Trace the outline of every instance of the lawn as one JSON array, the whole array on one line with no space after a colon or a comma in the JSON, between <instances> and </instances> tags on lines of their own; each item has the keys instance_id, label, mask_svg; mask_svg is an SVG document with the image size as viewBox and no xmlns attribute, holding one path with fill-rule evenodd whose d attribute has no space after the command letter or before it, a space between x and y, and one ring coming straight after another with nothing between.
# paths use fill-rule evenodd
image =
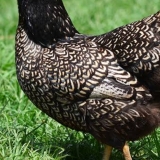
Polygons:
<instances>
[{"instance_id":1,"label":"lawn","mask_svg":"<svg viewBox=\"0 0 160 160\"><path fill-rule=\"evenodd\" d=\"M0 155L0 160L76 160L100 160L103 152L103 146L94 139L90 135L79 132L73 131L64 127L42 113L28 100L21 90L17 82L15 70L14 40L18 17L16 0L1 0L0 5L0 81ZM157 12L160 8L159 0L145 1L147 0L134 0L130 1L122 0L117 0L113 1L109 0L64 0L65 5L70 16L75 26L80 32L88 34L100 34L111 30L117 27L140 19L153 13ZM160 154L160 129L157 130L151 135L136 142L130 143L131 152L134 160L159 160ZM120 152L114 150L111 159L114 160L123 160L123 157Z\"/></svg>"}]
</instances>

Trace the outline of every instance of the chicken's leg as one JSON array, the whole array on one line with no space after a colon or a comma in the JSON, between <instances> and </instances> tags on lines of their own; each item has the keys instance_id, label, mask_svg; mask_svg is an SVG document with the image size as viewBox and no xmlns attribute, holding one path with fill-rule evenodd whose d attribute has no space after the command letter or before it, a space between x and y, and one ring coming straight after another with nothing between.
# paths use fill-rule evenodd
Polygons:
<instances>
[{"instance_id":1,"label":"chicken's leg","mask_svg":"<svg viewBox=\"0 0 160 160\"><path fill-rule=\"evenodd\" d=\"M132 160L130 153L129 147L127 143L126 142L123 148L123 152L125 160Z\"/></svg>"},{"instance_id":2,"label":"chicken's leg","mask_svg":"<svg viewBox=\"0 0 160 160\"><path fill-rule=\"evenodd\" d=\"M111 146L107 145L106 144L104 151L103 160L109 160L110 158L111 153L113 148Z\"/></svg>"}]
</instances>

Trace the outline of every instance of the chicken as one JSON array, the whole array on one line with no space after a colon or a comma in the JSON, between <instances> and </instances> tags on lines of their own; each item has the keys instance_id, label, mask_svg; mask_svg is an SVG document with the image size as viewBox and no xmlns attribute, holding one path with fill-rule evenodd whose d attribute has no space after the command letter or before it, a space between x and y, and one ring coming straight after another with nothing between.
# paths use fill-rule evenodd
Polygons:
<instances>
[{"instance_id":1,"label":"chicken","mask_svg":"<svg viewBox=\"0 0 160 160\"><path fill-rule=\"evenodd\" d=\"M123 30L127 27L125 26L106 34L98 36L89 36L81 34L77 31L67 13L61 0L18 0L19 16L19 21L16 36L16 70L19 83L22 89L34 105L49 116L65 126L78 131L89 133L102 143L107 145L104 154L104 160L109 160L112 148L113 147L122 151L126 160L132 159L126 142L136 140L147 135L160 125L160 103L154 100L154 96L150 87L143 80L144 75L148 73L146 68L139 79L139 75L132 72L130 62L124 66L121 60L121 55L125 54L127 58L135 54L129 53L130 49L135 51L139 50L141 46L138 40L125 43ZM153 44L145 38L143 39L145 46L143 48L147 50L147 46L154 47L158 42L154 34L151 34L155 42ZM135 45L130 45L128 51L123 45L122 50L126 51L121 53L121 48L117 47L122 43L125 45L135 43ZM159 18L158 14L145 19L149 23L155 16L156 22ZM134 27L145 20L134 23L130 25ZM141 34L141 30L136 30L135 35ZM145 26L139 27L144 33ZM152 25L154 31L157 29L156 25ZM156 56L152 61L159 61ZM153 64L152 70L158 66ZM153 53L151 47L150 54L157 55ZM157 48L155 53L160 53ZM136 62L136 58L134 58L133 62ZM129 31L128 35L132 36Z\"/></svg>"}]
</instances>

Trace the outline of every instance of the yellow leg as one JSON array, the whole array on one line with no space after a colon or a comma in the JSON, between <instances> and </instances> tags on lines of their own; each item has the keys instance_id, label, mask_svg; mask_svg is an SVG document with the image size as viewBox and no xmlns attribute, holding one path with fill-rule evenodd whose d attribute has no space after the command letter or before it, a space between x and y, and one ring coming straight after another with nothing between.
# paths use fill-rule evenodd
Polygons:
<instances>
[{"instance_id":1,"label":"yellow leg","mask_svg":"<svg viewBox=\"0 0 160 160\"><path fill-rule=\"evenodd\" d=\"M123 148L123 152L125 160L132 160L130 153L129 147L127 143L126 142Z\"/></svg>"},{"instance_id":2,"label":"yellow leg","mask_svg":"<svg viewBox=\"0 0 160 160\"><path fill-rule=\"evenodd\" d=\"M111 153L113 148L110 146L106 145L104 151L103 160L109 160L110 158Z\"/></svg>"}]
</instances>

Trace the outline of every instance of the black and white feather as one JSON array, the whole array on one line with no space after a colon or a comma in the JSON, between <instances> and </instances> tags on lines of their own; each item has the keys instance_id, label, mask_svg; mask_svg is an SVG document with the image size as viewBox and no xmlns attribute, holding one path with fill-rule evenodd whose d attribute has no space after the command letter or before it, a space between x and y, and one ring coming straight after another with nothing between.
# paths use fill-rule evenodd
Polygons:
<instances>
[{"instance_id":1,"label":"black and white feather","mask_svg":"<svg viewBox=\"0 0 160 160\"><path fill-rule=\"evenodd\" d=\"M19 23L16 36L16 65L18 81L23 91L36 106L48 115L57 121L66 126L79 131L87 132L91 134L100 141L104 143L112 146L121 150L126 141L139 139L139 138L148 134L159 126L160 107L158 103L154 103L153 85L148 85L152 82L157 83L157 87L160 87L159 74L159 57L160 51L159 44L160 34L159 36L160 26L160 12L142 20L117 29L106 34L98 36L88 36L78 33L71 21L61 1L62 0L18 0L19 12ZM150 75L154 76L151 79Z\"/></svg>"}]
</instances>

